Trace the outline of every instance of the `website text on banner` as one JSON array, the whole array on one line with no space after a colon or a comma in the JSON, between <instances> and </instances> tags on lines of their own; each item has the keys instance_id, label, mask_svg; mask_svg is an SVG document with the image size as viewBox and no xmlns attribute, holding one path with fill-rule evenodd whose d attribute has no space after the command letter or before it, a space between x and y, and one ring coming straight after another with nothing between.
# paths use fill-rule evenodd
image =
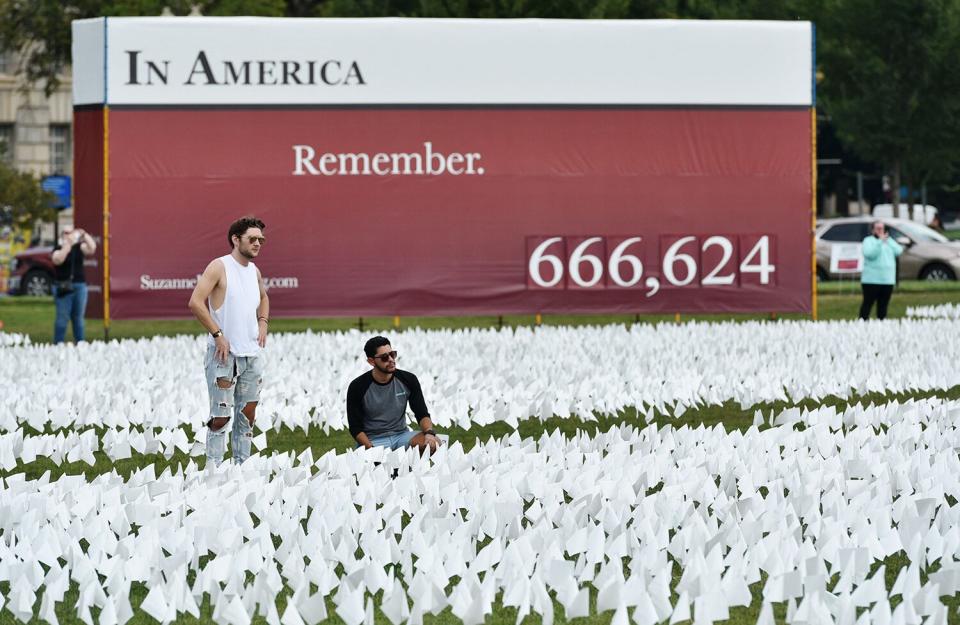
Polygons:
<instances>
[{"instance_id":1,"label":"website text on banner","mask_svg":"<svg viewBox=\"0 0 960 625\"><path fill-rule=\"evenodd\" d=\"M208 258L226 250L226 223L251 212L265 221L268 243L257 262L270 288L274 315L421 315L582 312L811 311L812 26L808 23L631 21L343 20L109 18L74 22L74 72L78 151L102 155L77 164L77 216L83 228L103 222L104 181L108 184L110 309L113 318L184 317L186 297ZM264 47L253 60L246 44L254 34ZM101 146L79 146L80 135L100 142Z\"/></svg>"}]
</instances>

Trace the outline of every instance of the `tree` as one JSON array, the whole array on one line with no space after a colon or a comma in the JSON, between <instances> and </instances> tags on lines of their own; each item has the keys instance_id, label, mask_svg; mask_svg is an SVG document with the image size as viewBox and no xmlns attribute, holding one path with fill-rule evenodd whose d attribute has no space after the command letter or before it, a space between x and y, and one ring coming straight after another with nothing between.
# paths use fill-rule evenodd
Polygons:
<instances>
[{"instance_id":1,"label":"tree","mask_svg":"<svg viewBox=\"0 0 960 625\"><path fill-rule=\"evenodd\" d=\"M59 76L71 60L71 24L72 20L103 16L158 16L167 8L176 15L188 15L195 7L206 15L238 15L281 16L286 14L286 3L282 0L70 0L63 2L56 0L0 0L0 50L17 51L21 60L17 71L27 85L42 84L48 97L60 84Z\"/></svg>"},{"instance_id":2,"label":"tree","mask_svg":"<svg viewBox=\"0 0 960 625\"><path fill-rule=\"evenodd\" d=\"M5 162L0 161L0 225L12 225L19 228L32 228L37 220L50 222L55 218L56 210L52 207L56 197L42 189L38 180L31 174L15 170Z\"/></svg>"},{"instance_id":3,"label":"tree","mask_svg":"<svg viewBox=\"0 0 960 625\"><path fill-rule=\"evenodd\" d=\"M819 24L820 56L824 74L821 96L843 142L863 159L883 164L893 177L892 200L894 206L899 205L901 180L906 175L915 182L948 177L957 163L960 134L960 78L955 70L960 64L960 0L830 0L824 5Z\"/></svg>"},{"instance_id":4,"label":"tree","mask_svg":"<svg viewBox=\"0 0 960 625\"><path fill-rule=\"evenodd\" d=\"M804 0L785 0L772 3L767 0L327 0L323 2L311 2L307 0L288 0L288 15L355 16L373 17L382 16L481 18L617 19L685 18L704 19L793 19L798 14L794 6ZM307 5L313 5L312 12L303 12ZM290 9L296 5L301 11L296 13Z\"/></svg>"}]
</instances>

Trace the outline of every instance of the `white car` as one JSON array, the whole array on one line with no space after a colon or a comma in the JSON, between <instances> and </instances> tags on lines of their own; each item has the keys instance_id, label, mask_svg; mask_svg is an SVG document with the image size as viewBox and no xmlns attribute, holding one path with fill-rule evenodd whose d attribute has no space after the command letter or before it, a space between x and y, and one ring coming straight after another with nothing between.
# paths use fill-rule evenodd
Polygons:
<instances>
[{"instance_id":1,"label":"white car","mask_svg":"<svg viewBox=\"0 0 960 625\"><path fill-rule=\"evenodd\" d=\"M825 219L818 221L816 231L817 275L820 280L840 278L842 275L830 272L831 246L838 244L860 244L869 233L873 222L879 220L884 222L890 235L905 248L898 260L898 279L947 280L956 280L960 273L960 241L951 241L935 230L912 221L872 216L856 217ZM844 274L847 278L860 276L858 274Z\"/></svg>"}]
</instances>

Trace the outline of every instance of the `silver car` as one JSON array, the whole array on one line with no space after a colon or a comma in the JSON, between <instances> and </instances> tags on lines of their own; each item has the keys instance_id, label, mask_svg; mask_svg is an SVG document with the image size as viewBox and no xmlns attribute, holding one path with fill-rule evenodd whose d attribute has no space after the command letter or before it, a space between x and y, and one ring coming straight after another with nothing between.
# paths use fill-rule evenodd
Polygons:
<instances>
[{"instance_id":1,"label":"silver car","mask_svg":"<svg viewBox=\"0 0 960 625\"><path fill-rule=\"evenodd\" d=\"M816 231L817 275L819 279L839 278L839 274L830 273L831 245L842 243L860 243L869 234L873 221L882 221L893 238L905 248L898 260L898 279L956 280L960 273L960 241L951 241L939 232L921 224L903 219L887 218L878 219L870 216L824 219L818 221Z\"/></svg>"}]
</instances>

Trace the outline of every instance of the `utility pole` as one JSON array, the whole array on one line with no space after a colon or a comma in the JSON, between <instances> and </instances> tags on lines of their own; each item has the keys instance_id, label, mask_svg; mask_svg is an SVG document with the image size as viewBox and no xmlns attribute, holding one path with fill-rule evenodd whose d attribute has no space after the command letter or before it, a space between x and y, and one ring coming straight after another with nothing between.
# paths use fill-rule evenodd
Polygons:
<instances>
[{"instance_id":1,"label":"utility pole","mask_svg":"<svg viewBox=\"0 0 960 625\"><path fill-rule=\"evenodd\" d=\"M857 171L856 181L857 187L857 199L859 211L861 215L865 214L863 192L863 171Z\"/></svg>"}]
</instances>

